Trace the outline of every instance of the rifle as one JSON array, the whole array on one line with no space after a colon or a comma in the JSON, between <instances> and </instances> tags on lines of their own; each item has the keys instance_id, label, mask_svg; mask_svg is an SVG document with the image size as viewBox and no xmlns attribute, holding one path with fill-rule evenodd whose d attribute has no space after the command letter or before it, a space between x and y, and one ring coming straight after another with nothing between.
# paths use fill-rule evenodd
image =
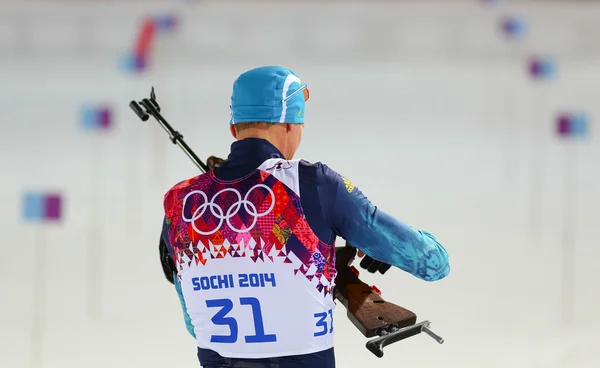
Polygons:
<instances>
[{"instance_id":1,"label":"rifle","mask_svg":"<svg viewBox=\"0 0 600 368\"><path fill-rule=\"evenodd\" d=\"M440 344L445 341L429 328L431 322L427 320L417 323L417 315L409 310L387 301L381 297L381 293L375 286L371 286L360 280L358 270L352 265L357 253L356 248L347 243L344 247L336 247L336 268L338 272L335 279L334 298L343 304L347 311L347 316L359 331L367 338L373 338L366 343L366 348L379 358L383 357L383 347L424 332ZM211 155L207 160L207 164L201 161L183 140L183 136L177 131L173 129L160 113L160 107L156 100L156 96L153 87L149 98L145 98L138 102L131 101L129 106L142 121L147 121L151 115L157 120L168 134L172 143L178 145L203 173L211 170L226 161ZM174 267L161 236L159 248L163 269L168 280L173 284L172 273Z\"/></svg>"}]
</instances>

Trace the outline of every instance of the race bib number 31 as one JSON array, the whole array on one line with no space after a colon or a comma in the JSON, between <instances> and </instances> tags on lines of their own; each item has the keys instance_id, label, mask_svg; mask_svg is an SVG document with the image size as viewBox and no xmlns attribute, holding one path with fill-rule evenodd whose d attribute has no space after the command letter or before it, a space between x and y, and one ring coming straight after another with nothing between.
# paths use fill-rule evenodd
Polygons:
<instances>
[{"instance_id":1,"label":"race bib number 31","mask_svg":"<svg viewBox=\"0 0 600 368\"><path fill-rule=\"evenodd\" d=\"M230 331L230 335L212 335L210 341L216 343L235 343L238 339L238 321L232 317L227 317L234 307L234 301L230 299L214 299L212 300L207 300L206 304L208 308L220 308L210 320L216 325L222 325L229 326ZM275 334L266 334L265 331L261 308L259 300L253 297L242 297L235 301L239 302L239 306L245 306L249 307L254 324L255 334L244 337L246 343L257 343L276 342L277 338Z\"/></svg>"}]
</instances>

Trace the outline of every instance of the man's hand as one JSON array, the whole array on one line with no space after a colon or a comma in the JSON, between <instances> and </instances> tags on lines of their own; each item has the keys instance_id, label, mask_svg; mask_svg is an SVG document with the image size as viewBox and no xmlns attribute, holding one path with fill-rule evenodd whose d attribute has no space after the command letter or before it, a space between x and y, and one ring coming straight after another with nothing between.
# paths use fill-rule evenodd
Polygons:
<instances>
[{"instance_id":1,"label":"man's hand","mask_svg":"<svg viewBox=\"0 0 600 368\"><path fill-rule=\"evenodd\" d=\"M376 273L378 270L381 274L385 274L391 267L391 265L375 260L369 256L358 250L357 255L359 258L363 258L360 263L360 267L366 270L371 273Z\"/></svg>"}]
</instances>

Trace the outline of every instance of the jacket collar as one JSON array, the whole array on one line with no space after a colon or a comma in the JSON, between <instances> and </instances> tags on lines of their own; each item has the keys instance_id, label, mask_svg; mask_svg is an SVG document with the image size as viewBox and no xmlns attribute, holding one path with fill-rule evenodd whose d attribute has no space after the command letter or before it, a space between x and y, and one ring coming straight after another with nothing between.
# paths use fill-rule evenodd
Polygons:
<instances>
[{"instance_id":1,"label":"jacket collar","mask_svg":"<svg viewBox=\"0 0 600 368\"><path fill-rule=\"evenodd\" d=\"M217 178L225 180L231 180L245 176L258 168L266 160L274 158L284 158L284 155L271 143L265 139L257 138L246 138L232 143L231 150L226 162L214 170L214 174Z\"/></svg>"},{"instance_id":2,"label":"jacket collar","mask_svg":"<svg viewBox=\"0 0 600 368\"><path fill-rule=\"evenodd\" d=\"M231 146L231 150L227 160L232 162L245 161L248 163L248 161L256 162L258 166L268 159L275 158L284 158L283 154L271 143L267 140L259 138L248 138L234 142Z\"/></svg>"}]
</instances>

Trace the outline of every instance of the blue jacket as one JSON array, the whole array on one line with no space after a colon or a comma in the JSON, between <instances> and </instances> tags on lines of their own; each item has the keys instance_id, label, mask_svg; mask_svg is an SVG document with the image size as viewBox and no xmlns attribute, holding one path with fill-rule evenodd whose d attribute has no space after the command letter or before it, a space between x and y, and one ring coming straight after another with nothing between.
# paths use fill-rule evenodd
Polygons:
<instances>
[{"instance_id":1,"label":"blue jacket","mask_svg":"<svg viewBox=\"0 0 600 368\"><path fill-rule=\"evenodd\" d=\"M375 259L392 265L426 281L440 280L449 274L450 269L448 255L443 246L428 232L413 228L381 210L370 201L356 186L323 163L302 162L299 169L301 199L307 220L316 235L324 242L332 245L338 235L353 246ZM266 140L251 138L234 142L226 163L215 169L215 175L222 180L232 180L247 175L269 158L284 158L280 151Z\"/></svg>"}]
</instances>

